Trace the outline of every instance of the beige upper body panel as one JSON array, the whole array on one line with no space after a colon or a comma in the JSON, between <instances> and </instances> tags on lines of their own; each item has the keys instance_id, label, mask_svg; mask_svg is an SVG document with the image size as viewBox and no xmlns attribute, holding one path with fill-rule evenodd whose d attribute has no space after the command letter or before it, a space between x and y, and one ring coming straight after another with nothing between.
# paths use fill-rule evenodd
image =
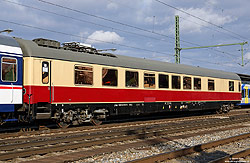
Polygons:
<instances>
[{"instance_id":1,"label":"beige upper body panel","mask_svg":"<svg viewBox=\"0 0 250 163\"><path fill-rule=\"evenodd\" d=\"M229 92L229 81L234 81L234 92L240 92L239 88L240 80L235 80L216 78L190 75L171 73L152 71L137 69L119 67L102 65L77 62L50 59L31 57L24 57L24 85L45 86L49 86L50 84L54 86L69 87L80 87L99 88L128 89L141 89L164 90L175 90L190 91L194 91L194 82L194 78L201 78L201 90L195 90L196 91L208 91L208 80L214 80L215 86L215 90L212 90L212 92L216 91L217 92ZM93 68L93 85L79 85L75 84L75 66L77 65L88 66ZM117 86L102 86L102 68L107 68L116 69L118 72L118 77ZM125 82L125 75L126 71L138 72L139 83L139 87L126 87ZM50 83L45 83L47 84L42 83L42 62L49 62L49 69L51 72L51 76ZM144 88L144 73L150 73L155 74L155 88ZM169 75L169 88L159 88L159 74ZM181 89L172 89L171 85L172 85L172 77L173 75L181 77ZM191 89L183 89L183 76L187 77L191 77L192 87Z\"/></svg>"}]
</instances>

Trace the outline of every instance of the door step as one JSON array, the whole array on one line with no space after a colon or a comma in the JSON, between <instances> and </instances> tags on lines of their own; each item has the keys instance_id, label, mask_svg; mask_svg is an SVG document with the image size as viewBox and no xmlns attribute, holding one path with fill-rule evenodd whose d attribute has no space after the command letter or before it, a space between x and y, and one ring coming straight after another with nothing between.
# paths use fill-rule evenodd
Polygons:
<instances>
[{"instance_id":1,"label":"door step","mask_svg":"<svg viewBox=\"0 0 250 163\"><path fill-rule=\"evenodd\" d=\"M51 117L51 113L37 113L36 115L36 119L50 119Z\"/></svg>"}]
</instances>

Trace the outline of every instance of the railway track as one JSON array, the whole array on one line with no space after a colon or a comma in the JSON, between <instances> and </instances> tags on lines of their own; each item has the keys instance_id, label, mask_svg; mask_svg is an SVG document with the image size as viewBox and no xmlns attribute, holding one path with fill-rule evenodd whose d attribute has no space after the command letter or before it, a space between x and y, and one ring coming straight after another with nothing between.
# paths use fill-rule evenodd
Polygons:
<instances>
[{"instance_id":1,"label":"railway track","mask_svg":"<svg viewBox=\"0 0 250 163\"><path fill-rule=\"evenodd\" d=\"M248 133L242 134L240 135L227 138L215 141L210 142L208 143L200 144L182 149L169 152L163 153L156 155L151 156L136 160L130 161L130 163L146 163L159 162L170 161L171 163L171 159L178 158L176 157L181 157L197 152L199 152L219 146L220 146L237 141L246 139L250 140L250 132ZM216 163L228 161L229 162L241 158L245 157L249 155L250 155L250 148L247 149L231 155L227 155L210 161L210 163Z\"/></svg>"},{"instance_id":2,"label":"railway track","mask_svg":"<svg viewBox=\"0 0 250 163\"><path fill-rule=\"evenodd\" d=\"M3 139L17 137L21 136L23 137L25 136L36 135L38 136L42 134L56 134L63 133L68 132L66 133L79 132L83 132L85 131L90 132L94 132L108 129L112 128L125 128L123 129L129 128L135 126L144 126L158 124L172 122L189 120L196 119L200 119L219 118L228 117L238 115L246 114L250 113L250 109L246 110L234 110L226 114L217 115L219 114L211 115L201 115L189 117L185 117L171 118L165 119L167 118L156 120L141 121L129 122L123 121L120 123L116 123L106 124L98 126L83 126L70 128L64 129L52 129L44 127L45 126L40 127L40 130L34 130L34 127L20 130L22 132L13 132L9 133L7 129L6 133L1 133L0 136L0 140Z\"/></svg>"},{"instance_id":3,"label":"railway track","mask_svg":"<svg viewBox=\"0 0 250 163\"><path fill-rule=\"evenodd\" d=\"M28 157L30 158L24 161L32 160L29 162L41 162L48 161L46 162L54 161L52 162L72 161L86 158L103 153L121 151L130 148L139 148L139 147L157 144L165 142L183 137L184 138L197 135L241 128L247 127L241 124L250 122L250 114L244 114L242 115L237 115L226 117L216 117L208 119L204 119L200 117L191 119L179 119L179 121L159 121L155 121L146 125L139 121L139 124L133 123L132 127L127 124L122 127L118 127L110 125L91 130L80 130L77 132L73 132L73 129L69 129L68 133L61 133L51 132L53 133L37 136L36 134L32 137L24 137L12 138L0 140L0 152L0 161L15 161L19 162ZM46 157L41 159L37 159L37 156L46 155L53 152L60 153L60 156Z\"/></svg>"}]
</instances>

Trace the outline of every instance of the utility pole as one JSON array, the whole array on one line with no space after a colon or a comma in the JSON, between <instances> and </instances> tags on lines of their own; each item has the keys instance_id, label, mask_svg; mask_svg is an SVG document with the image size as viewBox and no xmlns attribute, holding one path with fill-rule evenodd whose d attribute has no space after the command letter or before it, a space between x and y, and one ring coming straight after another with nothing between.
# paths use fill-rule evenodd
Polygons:
<instances>
[{"instance_id":1,"label":"utility pole","mask_svg":"<svg viewBox=\"0 0 250 163\"><path fill-rule=\"evenodd\" d=\"M175 32L176 30L175 35L175 63L180 64L180 51L183 50L193 49L204 48L215 47L228 46L237 45L241 45L242 64L241 65L243 68L244 64L244 59L243 46L246 44L248 44L248 42L235 43L229 44L214 45L206 46L193 47L185 48L180 48L180 43L179 26L179 17L177 14L175 17Z\"/></svg>"},{"instance_id":2,"label":"utility pole","mask_svg":"<svg viewBox=\"0 0 250 163\"><path fill-rule=\"evenodd\" d=\"M175 18L175 32L176 30L175 35L175 62L176 64L180 64L180 50L181 50L180 46L180 42L179 29L179 16L176 15Z\"/></svg>"}]
</instances>

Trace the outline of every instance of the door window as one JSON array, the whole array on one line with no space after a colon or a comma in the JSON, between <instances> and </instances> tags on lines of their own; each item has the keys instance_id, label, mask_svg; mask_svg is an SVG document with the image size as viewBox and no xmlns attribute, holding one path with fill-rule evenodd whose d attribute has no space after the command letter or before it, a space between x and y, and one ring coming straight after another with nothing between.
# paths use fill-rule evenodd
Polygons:
<instances>
[{"instance_id":1,"label":"door window","mask_svg":"<svg viewBox=\"0 0 250 163\"><path fill-rule=\"evenodd\" d=\"M17 80L17 59L13 58L5 57L3 57L1 63L2 61L1 65L2 69L1 76L2 81L9 82L16 82Z\"/></svg>"},{"instance_id":2,"label":"door window","mask_svg":"<svg viewBox=\"0 0 250 163\"><path fill-rule=\"evenodd\" d=\"M48 84L49 82L49 63L47 62L42 62L42 83L44 84Z\"/></svg>"}]
</instances>

